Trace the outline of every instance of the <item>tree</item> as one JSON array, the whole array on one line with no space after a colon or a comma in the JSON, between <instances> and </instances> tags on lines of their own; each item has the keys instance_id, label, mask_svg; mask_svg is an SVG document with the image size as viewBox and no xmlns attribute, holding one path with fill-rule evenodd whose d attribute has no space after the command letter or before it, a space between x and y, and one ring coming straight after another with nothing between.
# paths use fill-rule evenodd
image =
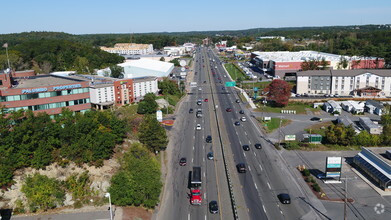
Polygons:
<instances>
[{"instance_id":1,"label":"tree","mask_svg":"<svg viewBox=\"0 0 391 220\"><path fill-rule=\"evenodd\" d=\"M166 60L164 59L166 58L162 57L161 56L160 61L164 61L163 62Z\"/></svg>"},{"instance_id":2,"label":"tree","mask_svg":"<svg viewBox=\"0 0 391 220\"><path fill-rule=\"evenodd\" d=\"M139 133L139 138L140 142L144 144L153 152L160 151L166 148L168 141L165 129L161 126L160 122L156 119L155 115L145 115L143 122L140 124Z\"/></svg>"},{"instance_id":3,"label":"tree","mask_svg":"<svg viewBox=\"0 0 391 220\"><path fill-rule=\"evenodd\" d=\"M88 59L85 57L83 57L77 56L74 63L75 69L79 74L88 73L89 71L88 67L89 63Z\"/></svg>"},{"instance_id":4,"label":"tree","mask_svg":"<svg viewBox=\"0 0 391 220\"><path fill-rule=\"evenodd\" d=\"M123 78L124 76L124 68L120 66L116 65L114 65L110 67L111 73L111 77L116 78Z\"/></svg>"},{"instance_id":5,"label":"tree","mask_svg":"<svg viewBox=\"0 0 391 220\"><path fill-rule=\"evenodd\" d=\"M180 91L176 82L172 80L170 80L166 77L161 81L158 82L158 87L163 95L176 95L180 94Z\"/></svg>"},{"instance_id":6,"label":"tree","mask_svg":"<svg viewBox=\"0 0 391 220\"><path fill-rule=\"evenodd\" d=\"M139 103L137 111L138 114L151 114L155 113L158 107L158 105L155 100L156 96L152 93L147 93L144 97L144 99Z\"/></svg>"},{"instance_id":7,"label":"tree","mask_svg":"<svg viewBox=\"0 0 391 220\"><path fill-rule=\"evenodd\" d=\"M180 66L178 58L176 58L170 61L168 62L175 64L173 65L177 67Z\"/></svg>"},{"instance_id":8,"label":"tree","mask_svg":"<svg viewBox=\"0 0 391 220\"><path fill-rule=\"evenodd\" d=\"M114 175L111 180L111 185L108 191L110 192L113 204L125 206L126 205L133 205L137 206L142 205L148 208L153 208L159 200L159 196L161 191L162 185L160 178L160 167L158 162L140 143L136 143L131 146L130 151L124 154L123 158L120 159L121 166L119 172Z\"/></svg>"},{"instance_id":9,"label":"tree","mask_svg":"<svg viewBox=\"0 0 391 220\"><path fill-rule=\"evenodd\" d=\"M271 82L265 89L268 94L267 93L268 100L272 100L274 102L275 106L282 107L286 106L288 103L291 93L292 85L283 80L277 79Z\"/></svg>"},{"instance_id":10,"label":"tree","mask_svg":"<svg viewBox=\"0 0 391 220\"><path fill-rule=\"evenodd\" d=\"M41 175L37 173L31 176L27 176L21 190L25 195L27 199L30 211L34 212L38 210L42 210L46 211L46 210L54 208L62 204L65 198L65 194L64 190L61 186L60 182L53 178L50 178L44 175Z\"/></svg>"}]
</instances>

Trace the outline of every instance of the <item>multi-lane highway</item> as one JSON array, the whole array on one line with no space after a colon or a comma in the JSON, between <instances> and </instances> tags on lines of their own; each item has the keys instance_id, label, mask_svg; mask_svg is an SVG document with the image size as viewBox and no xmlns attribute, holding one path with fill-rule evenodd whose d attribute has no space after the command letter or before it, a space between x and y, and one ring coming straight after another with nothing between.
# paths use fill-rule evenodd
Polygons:
<instances>
[{"instance_id":1,"label":"multi-lane highway","mask_svg":"<svg viewBox=\"0 0 391 220\"><path fill-rule=\"evenodd\" d=\"M162 219L234 219L236 215L241 219L298 219L306 213L299 205L300 201L291 195L292 204L282 205L276 196L280 193L290 193L288 185L296 185L282 170L281 162L272 155L271 145L264 140L260 131L246 108L246 100L241 100L234 88L225 87L225 82L230 81L217 56L208 48L199 48L196 53L194 69L194 82L197 82L197 86L192 88L188 95L181 104L176 119L175 128L171 131L169 147L172 147L172 155L169 168L171 172L167 179L164 195L157 218ZM202 205L196 206L190 204L189 173L193 166L200 166L202 171ZM219 214L213 214L209 212L208 205L211 200L216 200L219 205ZM246 163L247 172L239 174L236 169L236 163ZM187 158L187 166L179 166L179 160L183 157ZM203 117L197 118L195 114L198 109L202 109ZM212 143L207 143L205 140L208 135L212 135L213 139ZM214 152L214 159L210 160L206 157L209 152ZM253 146L256 142L262 144L262 149L257 149ZM250 151L244 151L242 145L250 145ZM230 179L232 192L229 189L227 179ZM201 130L196 130L197 123L201 125ZM197 100L202 100L202 104L197 106ZM227 178L224 162L226 163L227 171L229 178ZM190 108L194 110L193 114L188 112ZM246 121L239 121L244 115ZM226 111L227 107L233 110L230 112ZM223 162L223 151L226 159ZM240 125L234 125L238 120ZM235 101L239 99L239 104ZM243 114L238 113L243 110Z\"/></svg>"}]
</instances>

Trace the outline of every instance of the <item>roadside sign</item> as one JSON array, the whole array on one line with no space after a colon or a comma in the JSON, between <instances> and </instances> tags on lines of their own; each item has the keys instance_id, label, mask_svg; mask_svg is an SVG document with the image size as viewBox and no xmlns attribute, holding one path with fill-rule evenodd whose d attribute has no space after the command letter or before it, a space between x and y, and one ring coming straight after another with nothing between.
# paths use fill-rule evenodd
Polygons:
<instances>
[{"instance_id":1,"label":"roadside sign","mask_svg":"<svg viewBox=\"0 0 391 220\"><path fill-rule=\"evenodd\" d=\"M285 135L285 141L295 141L296 139L296 135Z\"/></svg>"},{"instance_id":2,"label":"roadside sign","mask_svg":"<svg viewBox=\"0 0 391 220\"><path fill-rule=\"evenodd\" d=\"M159 122L162 122L163 118L163 115L161 110L157 110L159 111L156 111L156 117Z\"/></svg>"},{"instance_id":3,"label":"roadside sign","mask_svg":"<svg viewBox=\"0 0 391 220\"><path fill-rule=\"evenodd\" d=\"M236 86L236 82L226 82L225 85L227 87L232 87Z\"/></svg>"}]
</instances>

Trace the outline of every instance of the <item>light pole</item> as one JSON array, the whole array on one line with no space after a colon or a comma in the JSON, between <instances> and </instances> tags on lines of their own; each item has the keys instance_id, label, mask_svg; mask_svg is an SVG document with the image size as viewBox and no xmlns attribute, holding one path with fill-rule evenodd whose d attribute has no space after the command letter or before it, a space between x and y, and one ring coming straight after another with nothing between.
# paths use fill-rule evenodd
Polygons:
<instances>
[{"instance_id":1,"label":"light pole","mask_svg":"<svg viewBox=\"0 0 391 220\"><path fill-rule=\"evenodd\" d=\"M107 192L105 195L106 198L109 198L109 204L110 216L110 220L113 220L112 206L111 203L111 197L110 193Z\"/></svg>"}]
</instances>

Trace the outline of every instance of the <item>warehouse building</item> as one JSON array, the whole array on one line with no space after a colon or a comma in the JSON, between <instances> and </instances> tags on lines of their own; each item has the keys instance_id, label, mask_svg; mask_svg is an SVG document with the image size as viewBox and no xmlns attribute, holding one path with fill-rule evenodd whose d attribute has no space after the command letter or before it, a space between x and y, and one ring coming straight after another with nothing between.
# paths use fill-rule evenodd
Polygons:
<instances>
[{"instance_id":1,"label":"warehouse building","mask_svg":"<svg viewBox=\"0 0 391 220\"><path fill-rule=\"evenodd\" d=\"M128 60L127 62L119 64L118 65L124 68L124 78L137 78L141 77L152 76L160 78L169 76L169 75L172 71L174 69L174 65L175 64L166 62L147 59L141 59L137 60Z\"/></svg>"}]
</instances>

